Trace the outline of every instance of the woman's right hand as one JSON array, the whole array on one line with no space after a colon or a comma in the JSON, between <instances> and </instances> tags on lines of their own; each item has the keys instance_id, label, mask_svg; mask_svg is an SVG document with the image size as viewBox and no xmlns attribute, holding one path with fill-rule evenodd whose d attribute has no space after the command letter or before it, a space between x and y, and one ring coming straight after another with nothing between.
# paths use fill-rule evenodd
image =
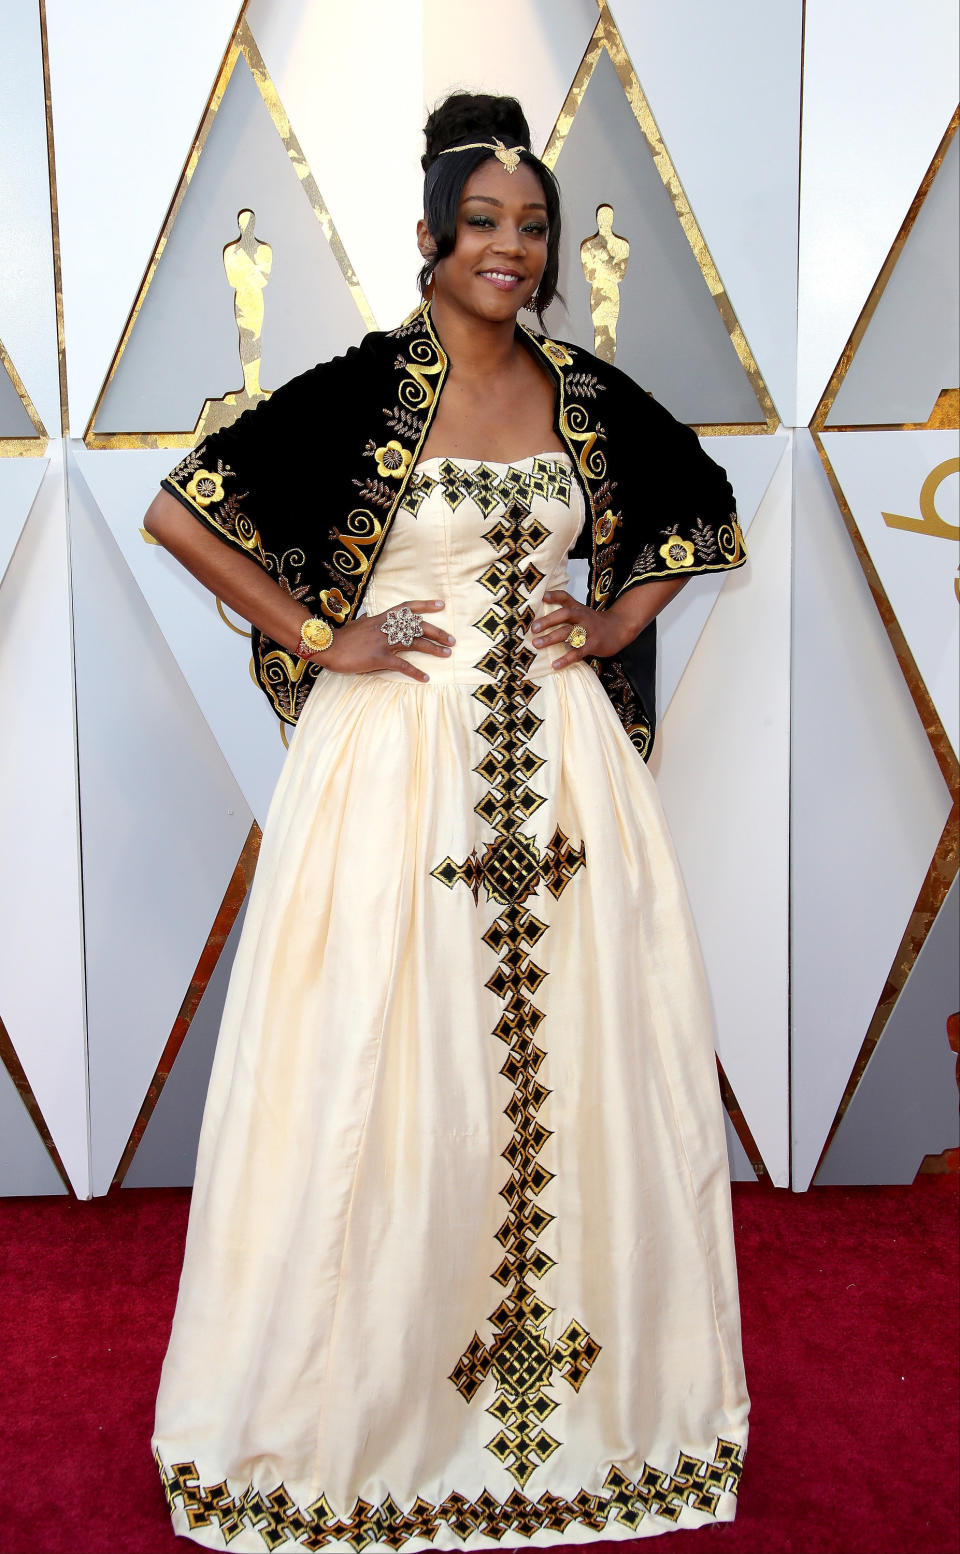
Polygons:
<instances>
[{"instance_id":1,"label":"woman's right hand","mask_svg":"<svg viewBox=\"0 0 960 1554\"><path fill-rule=\"evenodd\" d=\"M423 633L406 648L399 644L391 645L382 629L387 612L369 616L364 615L334 630L334 639L329 647L311 656L312 660L338 673L359 674L396 670L422 682L429 680L429 676L399 655L412 650L448 657L455 638L448 632L424 621ZM444 602L434 599L403 601L408 609L421 615L444 609Z\"/></svg>"}]
</instances>

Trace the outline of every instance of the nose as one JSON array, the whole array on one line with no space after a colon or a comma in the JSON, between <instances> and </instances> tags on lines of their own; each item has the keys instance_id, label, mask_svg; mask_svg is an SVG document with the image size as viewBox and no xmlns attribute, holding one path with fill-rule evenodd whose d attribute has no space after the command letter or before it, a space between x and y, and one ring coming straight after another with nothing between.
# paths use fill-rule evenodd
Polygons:
<instances>
[{"instance_id":1,"label":"nose","mask_svg":"<svg viewBox=\"0 0 960 1554\"><path fill-rule=\"evenodd\" d=\"M519 228L502 223L497 233L495 241L493 245L496 251L511 254L523 253L524 249L524 240Z\"/></svg>"}]
</instances>

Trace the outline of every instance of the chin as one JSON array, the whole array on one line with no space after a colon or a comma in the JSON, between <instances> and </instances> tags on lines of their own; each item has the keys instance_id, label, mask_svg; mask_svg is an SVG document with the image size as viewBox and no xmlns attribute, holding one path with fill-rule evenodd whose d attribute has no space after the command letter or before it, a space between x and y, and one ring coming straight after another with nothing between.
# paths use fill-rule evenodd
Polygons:
<instances>
[{"instance_id":1,"label":"chin","mask_svg":"<svg viewBox=\"0 0 960 1554\"><path fill-rule=\"evenodd\" d=\"M502 319L515 318L520 311L529 305L531 299L524 289L511 292L499 292L480 281L482 289L479 296L480 308L484 316Z\"/></svg>"}]
</instances>

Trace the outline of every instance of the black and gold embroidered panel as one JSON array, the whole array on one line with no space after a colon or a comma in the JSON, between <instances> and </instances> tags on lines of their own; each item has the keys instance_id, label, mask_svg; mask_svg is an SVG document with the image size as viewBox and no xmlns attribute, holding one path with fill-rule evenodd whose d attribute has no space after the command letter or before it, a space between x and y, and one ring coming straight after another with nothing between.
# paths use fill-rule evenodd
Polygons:
<instances>
[{"instance_id":1,"label":"black and gold embroidered panel","mask_svg":"<svg viewBox=\"0 0 960 1554\"><path fill-rule=\"evenodd\" d=\"M445 1527L464 1541L474 1533L500 1541L509 1535L529 1538L541 1530L562 1535L571 1525L600 1534L613 1522L635 1532L646 1516L656 1516L675 1526L686 1508L715 1517L723 1493L736 1497L742 1472L743 1448L720 1437L711 1460L681 1451L672 1474L645 1464L636 1479L612 1465L598 1494L582 1490L571 1499L544 1492L534 1501L515 1489L504 1502L485 1489L475 1500L454 1491L438 1504L419 1496L405 1512L390 1495L377 1505L358 1499L349 1518L337 1517L323 1493L307 1507L299 1507L281 1483L268 1493L250 1485L242 1494L232 1495L226 1482L203 1486L193 1461L166 1467L158 1453L155 1458L169 1509L183 1509L189 1529L218 1528L226 1545L247 1528L255 1532L269 1551L292 1546L307 1551L320 1551L339 1541L359 1552L376 1543L398 1550L413 1538L432 1540Z\"/></svg>"},{"instance_id":2,"label":"black and gold embroidered panel","mask_svg":"<svg viewBox=\"0 0 960 1554\"><path fill-rule=\"evenodd\" d=\"M372 333L343 357L309 370L205 441L162 482L217 534L255 559L334 626L353 620L400 505L415 513L424 496L416 467L450 368L426 305L392 333ZM586 352L518 326L518 337L551 375L555 389L555 428L573 462L545 479L577 479L584 494L588 517L572 554L589 558L588 603L601 611L625 591L652 579L731 569L746 557L729 482L692 433L625 375ZM255 675L281 718L295 722L320 671L253 630ZM638 680L636 655L627 654L601 675L605 688L627 681L631 695L614 702L641 754L649 746L654 720L652 654ZM486 469L472 495L493 513L495 472ZM532 489L517 483L516 494L529 504ZM458 488L452 479L444 494L454 506Z\"/></svg>"},{"instance_id":3,"label":"black and gold embroidered panel","mask_svg":"<svg viewBox=\"0 0 960 1554\"><path fill-rule=\"evenodd\" d=\"M492 1276L507 1292L489 1318L494 1335L486 1342L475 1332L449 1377L469 1404L490 1376L496 1391L488 1410L500 1426L487 1446L521 1487L560 1444L544 1425L559 1405L548 1389L556 1376L578 1391L599 1354L601 1346L575 1318L553 1342L545 1334L553 1310L535 1288L555 1262L537 1242L554 1217L538 1201L553 1177L538 1158L552 1132L537 1117L550 1092L538 1075L547 1055L535 1038L544 1016L533 1000L546 975L530 953L549 928L528 906L543 887L557 900L585 862L585 847L573 845L558 825L543 850L525 828L546 799L531 784L544 763L531 744L542 721L533 708L540 687L527 673L536 656L524 640L536 612L530 596L545 576L529 558L550 534L527 504L513 497L484 536L497 555L479 579L492 601L475 624L493 643L476 665L486 677L472 693L485 711L476 731L490 747L474 769L488 786L474 810L493 833L487 845L459 862L448 856L430 872L449 889L465 882L478 902L481 890L502 909L482 937L499 960L486 984L505 1005L493 1032L509 1049L500 1071L514 1087L506 1112L514 1130L503 1154L511 1171L501 1193L509 1210L496 1234L504 1254Z\"/></svg>"},{"instance_id":4,"label":"black and gold embroidered panel","mask_svg":"<svg viewBox=\"0 0 960 1554\"><path fill-rule=\"evenodd\" d=\"M441 485L444 499L451 510L455 510L469 497L486 518L513 499L530 506L535 497L571 505L572 475L570 466L564 461L541 456L534 459L529 470L512 465L497 470L482 462L471 470L448 458L440 461L437 480L418 469L413 473L402 502L402 507L416 517L426 496Z\"/></svg>"},{"instance_id":5,"label":"black and gold embroidered panel","mask_svg":"<svg viewBox=\"0 0 960 1554\"><path fill-rule=\"evenodd\" d=\"M686 537L681 535L677 523L664 527L658 535L659 545L655 541L646 544L634 561L627 578L618 592L622 593L637 583L657 578L666 578L736 568L746 559L745 544L736 511L732 511L726 521L718 525L711 525L698 518L689 526Z\"/></svg>"}]
</instances>

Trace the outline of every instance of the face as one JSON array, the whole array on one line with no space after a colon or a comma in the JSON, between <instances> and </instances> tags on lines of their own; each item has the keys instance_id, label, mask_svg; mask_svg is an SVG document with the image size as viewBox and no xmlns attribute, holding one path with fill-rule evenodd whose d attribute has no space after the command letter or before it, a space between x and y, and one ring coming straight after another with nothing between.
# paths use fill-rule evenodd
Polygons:
<instances>
[{"instance_id":1,"label":"face","mask_svg":"<svg viewBox=\"0 0 960 1554\"><path fill-rule=\"evenodd\" d=\"M474 316L495 322L512 318L532 299L543 273L547 256L547 212L543 189L534 171L523 163L511 174L494 158L488 158L467 180L460 199L455 250L438 264L433 273L435 297ZM418 225L418 243L425 258L432 252L432 240L423 220Z\"/></svg>"}]
</instances>

